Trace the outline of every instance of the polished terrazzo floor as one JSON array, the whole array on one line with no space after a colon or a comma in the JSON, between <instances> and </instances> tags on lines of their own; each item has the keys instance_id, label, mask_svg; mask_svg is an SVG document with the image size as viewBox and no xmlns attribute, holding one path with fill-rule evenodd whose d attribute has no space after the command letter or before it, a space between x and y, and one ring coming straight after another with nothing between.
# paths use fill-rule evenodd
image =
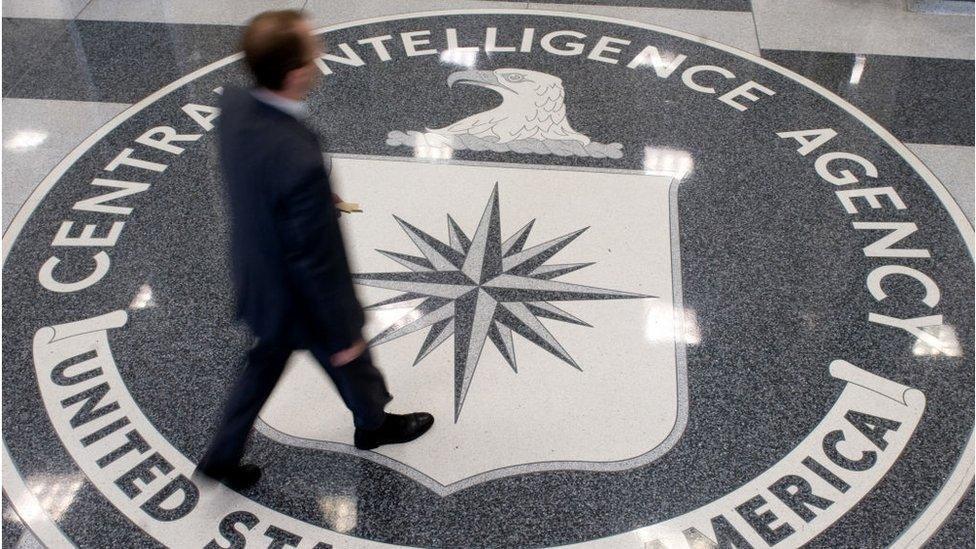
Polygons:
<instances>
[{"instance_id":1,"label":"polished terrazzo floor","mask_svg":"<svg viewBox=\"0 0 976 549\"><path fill-rule=\"evenodd\" d=\"M613 548L790 547L974 547L974 472L974 21L971 1L819 0L389 1L4 0L3 9L3 547L544 547L572 545ZM322 82L309 99L309 123L321 135L339 194L362 209L341 218L362 302L370 305L366 332L394 395L389 411L429 410L438 418L434 430L414 444L363 452L351 446L352 423L325 377L308 357L298 353L259 419L247 457L265 468L262 483L242 493L199 483L191 474L208 441L224 395L251 341L233 321L224 253L227 229L213 133L221 87L247 82L235 50L242 23L260 10L286 7L307 10L326 47ZM463 278L470 263L493 266L483 281ZM539 139L539 122L553 117L559 129Z\"/></svg>"}]
</instances>

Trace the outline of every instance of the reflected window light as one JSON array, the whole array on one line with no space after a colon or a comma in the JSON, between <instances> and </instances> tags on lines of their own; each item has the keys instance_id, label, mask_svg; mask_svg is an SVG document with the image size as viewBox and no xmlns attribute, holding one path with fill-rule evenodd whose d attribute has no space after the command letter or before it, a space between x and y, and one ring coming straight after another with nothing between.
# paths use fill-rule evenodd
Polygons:
<instances>
[{"instance_id":1,"label":"reflected window light","mask_svg":"<svg viewBox=\"0 0 976 549\"><path fill-rule=\"evenodd\" d=\"M653 175L663 175L681 179L686 177L694 170L694 162L692 156L688 151L653 147L645 147L644 162L644 172Z\"/></svg>"},{"instance_id":2,"label":"reflected window light","mask_svg":"<svg viewBox=\"0 0 976 549\"><path fill-rule=\"evenodd\" d=\"M74 501L77 493L84 483L84 476L77 474L72 475L40 475L26 479L27 486L40 504L39 508L35 507L23 509L21 514L24 521L29 523L34 519L41 518L40 513L45 513L53 520L57 521Z\"/></svg>"},{"instance_id":3,"label":"reflected window light","mask_svg":"<svg viewBox=\"0 0 976 549\"><path fill-rule=\"evenodd\" d=\"M645 546L660 537L655 535L655 531L650 529L639 529L634 532L636 536L641 543L641 546Z\"/></svg>"},{"instance_id":4,"label":"reflected window light","mask_svg":"<svg viewBox=\"0 0 976 549\"><path fill-rule=\"evenodd\" d=\"M476 64L478 51L470 49L449 49L441 52L440 59L442 63L452 64L469 68L473 68Z\"/></svg>"},{"instance_id":5,"label":"reflected window light","mask_svg":"<svg viewBox=\"0 0 976 549\"><path fill-rule=\"evenodd\" d=\"M436 146L418 145L414 147L414 154L416 158L437 159L451 159L453 155L453 149L446 146Z\"/></svg>"},{"instance_id":6,"label":"reflected window light","mask_svg":"<svg viewBox=\"0 0 976 549\"><path fill-rule=\"evenodd\" d=\"M156 306L156 301L154 300L153 291L150 285L146 284L143 284L131 302L128 308L131 310L136 310L154 307Z\"/></svg>"},{"instance_id":7,"label":"reflected window light","mask_svg":"<svg viewBox=\"0 0 976 549\"><path fill-rule=\"evenodd\" d=\"M321 498L319 502L324 517L332 529L340 533L345 533L355 528L357 524L358 516L358 503L356 498L351 496L338 495L336 496L326 496Z\"/></svg>"},{"instance_id":8,"label":"reflected window light","mask_svg":"<svg viewBox=\"0 0 976 549\"><path fill-rule=\"evenodd\" d=\"M390 304L374 308L367 309L367 316L366 331L374 330L378 333L387 327L402 320L411 322L416 320L423 316L421 312L416 310L416 305L425 298L418 298L418 299Z\"/></svg>"},{"instance_id":9,"label":"reflected window light","mask_svg":"<svg viewBox=\"0 0 976 549\"><path fill-rule=\"evenodd\" d=\"M5 141L4 148L9 150L18 151L34 148L43 143L48 137L48 133L32 130L18 131L11 139Z\"/></svg>"},{"instance_id":10,"label":"reflected window light","mask_svg":"<svg viewBox=\"0 0 976 549\"><path fill-rule=\"evenodd\" d=\"M656 526L634 531L639 542L638 547L662 547L666 549L678 548L701 549L707 549L696 541L690 541L679 531L675 531L669 528L663 528Z\"/></svg>"},{"instance_id":11,"label":"reflected window light","mask_svg":"<svg viewBox=\"0 0 976 549\"><path fill-rule=\"evenodd\" d=\"M695 310L691 309L684 309L684 329L685 343L688 345L697 345L701 343L701 335L699 326L697 320L697 316Z\"/></svg>"},{"instance_id":12,"label":"reflected window light","mask_svg":"<svg viewBox=\"0 0 976 549\"><path fill-rule=\"evenodd\" d=\"M856 54L855 59L850 78L850 84L855 85L859 84L865 68L866 60L866 56L862 54Z\"/></svg>"},{"instance_id":13,"label":"reflected window light","mask_svg":"<svg viewBox=\"0 0 976 549\"><path fill-rule=\"evenodd\" d=\"M701 335L695 310L684 308L677 310L670 306L657 302L653 302L648 306L645 323L645 335L648 341L669 343L681 337L686 345L698 345L701 341ZM680 327L675 324L680 321Z\"/></svg>"},{"instance_id":14,"label":"reflected window light","mask_svg":"<svg viewBox=\"0 0 976 549\"><path fill-rule=\"evenodd\" d=\"M668 51L659 51L658 55L654 55L651 51L645 50L635 57L631 63L635 66L647 66L652 67L657 70L662 70L667 68L676 58L678 54Z\"/></svg>"},{"instance_id":15,"label":"reflected window light","mask_svg":"<svg viewBox=\"0 0 976 549\"><path fill-rule=\"evenodd\" d=\"M920 339L916 339L912 351L915 356L930 356L934 357L938 356L957 357L962 355L962 350L955 331L953 327L948 325L941 325L922 328L923 331L933 336L938 342L930 342Z\"/></svg>"}]
</instances>

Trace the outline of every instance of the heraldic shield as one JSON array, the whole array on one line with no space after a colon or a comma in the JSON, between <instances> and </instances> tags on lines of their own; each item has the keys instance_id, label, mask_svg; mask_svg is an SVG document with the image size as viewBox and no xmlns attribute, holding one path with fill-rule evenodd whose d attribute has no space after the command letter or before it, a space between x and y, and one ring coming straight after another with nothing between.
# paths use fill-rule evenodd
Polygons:
<instances>
[{"instance_id":1,"label":"heraldic shield","mask_svg":"<svg viewBox=\"0 0 976 549\"><path fill-rule=\"evenodd\" d=\"M366 310L365 337L394 397L387 411L430 410L438 420L429 434L412 443L360 453L352 445L353 421L323 371L308 354L298 353L260 416L258 430L281 443L353 454L384 464L444 494L496 478L535 471L580 470L624 470L650 463L668 451L681 436L686 422L687 402L684 348L698 338L694 312L682 307L676 206L677 177L672 174L598 171L505 164L461 164L348 156L332 159L334 187L344 200L359 204L362 211L341 216L358 295Z\"/></svg>"}]
</instances>

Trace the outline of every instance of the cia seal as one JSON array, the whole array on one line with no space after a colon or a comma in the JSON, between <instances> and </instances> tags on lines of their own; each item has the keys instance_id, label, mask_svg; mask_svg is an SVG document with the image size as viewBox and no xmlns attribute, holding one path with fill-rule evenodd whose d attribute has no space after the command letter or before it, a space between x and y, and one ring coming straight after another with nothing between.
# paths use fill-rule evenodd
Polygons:
<instances>
[{"instance_id":1,"label":"cia seal","mask_svg":"<svg viewBox=\"0 0 976 549\"><path fill-rule=\"evenodd\" d=\"M122 546L284 547L475 546L713 547L921 546L973 485L973 229L935 177L880 125L811 81L746 53L667 29L597 17L522 10L480 10L396 16L323 29L322 84L309 99L309 123L324 137L336 187L363 211L342 218L359 293L368 307L366 333L396 395L392 408L433 408L440 426L415 444L363 453L351 447L352 426L323 374L299 353L263 412L250 451L268 470L267 479L247 495L197 483L191 476L250 338L232 319L224 255L227 233L213 134L222 87L248 82L237 55L204 67L134 105L79 146L46 178L4 236L4 488L12 504L35 532L51 545L107 540Z\"/></svg>"}]
</instances>

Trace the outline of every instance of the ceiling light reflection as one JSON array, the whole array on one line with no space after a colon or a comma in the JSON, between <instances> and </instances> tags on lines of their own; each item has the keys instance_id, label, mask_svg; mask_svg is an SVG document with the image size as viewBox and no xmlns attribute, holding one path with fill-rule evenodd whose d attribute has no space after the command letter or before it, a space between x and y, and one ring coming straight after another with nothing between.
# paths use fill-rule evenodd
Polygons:
<instances>
[{"instance_id":1,"label":"ceiling light reflection","mask_svg":"<svg viewBox=\"0 0 976 549\"><path fill-rule=\"evenodd\" d=\"M684 331L685 343L688 345L697 345L701 343L701 332L697 320L697 316L695 311L691 309L683 309L684 315Z\"/></svg>"},{"instance_id":2,"label":"ceiling light reflection","mask_svg":"<svg viewBox=\"0 0 976 549\"><path fill-rule=\"evenodd\" d=\"M473 68L476 64L478 51L471 49L463 48L461 49L450 49L442 51L440 55L440 59L442 63L445 63L457 65L469 68Z\"/></svg>"},{"instance_id":3,"label":"ceiling light reflection","mask_svg":"<svg viewBox=\"0 0 976 549\"><path fill-rule=\"evenodd\" d=\"M358 505L357 498L351 496L337 495L335 496L324 496L319 501L323 516L332 529L340 533L345 533L350 531L356 527L358 518Z\"/></svg>"},{"instance_id":4,"label":"ceiling light reflection","mask_svg":"<svg viewBox=\"0 0 976 549\"><path fill-rule=\"evenodd\" d=\"M36 147L43 143L48 137L48 133L32 130L18 131L11 139L5 141L4 148L13 151L20 151Z\"/></svg>"},{"instance_id":5,"label":"ceiling light reflection","mask_svg":"<svg viewBox=\"0 0 976 549\"><path fill-rule=\"evenodd\" d=\"M657 302L653 302L648 305L645 323L645 335L650 342L672 342L677 338L682 338L686 345L696 345L701 343L701 335L695 310L686 308L676 309L668 305ZM676 325L677 321L681 323L680 327Z\"/></svg>"},{"instance_id":6,"label":"ceiling light reflection","mask_svg":"<svg viewBox=\"0 0 976 549\"><path fill-rule=\"evenodd\" d=\"M691 173L694 168L694 161L689 151L652 147L645 147L644 162L644 172L651 175L663 175L673 177L678 179L682 179Z\"/></svg>"},{"instance_id":7,"label":"ceiling light reflection","mask_svg":"<svg viewBox=\"0 0 976 549\"><path fill-rule=\"evenodd\" d=\"M157 305L153 295L153 291L151 286L147 284L143 284L136 295L130 303L128 308L131 310L136 310L154 307Z\"/></svg>"},{"instance_id":8,"label":"ceiling light reflection","mask_svg":"<svg viewBox=\"0 0 976 549\"><path fill-rule=\"evenodd\" d=\"M862 54L856 54L854 63L850 79L850 84L855 85L859 84L866 65L866 56Z\"/></svg>"},{"instance_id":9,"label":"ceiling light reflection","mask_svg":"<svg viewBox=\"0 0 976 549\"><path fill-rule=\"evenodd\" d=\"M79 474L73 475L38 475L26 479L27 485L40 504L40 508L31 506L22 510L21 515L25 522L29 523L36 519L40 518L39 513L46 513L52 520L57 521L74 501L76 495L84 483L84 476Z\"/></svg>"},{"instance_id":10,"label":"ceiling light reflection","mask_svg":"<svg viewBox=\"0 0 976 549\"><path fill-rule=\"evenodd\" d=\"M915 356L940 356L957 357L962 355L962 350L955 331L953 327L949 325L941 325L922 328L922 330L932 335L938 339L938 344L931 344L921 339L916 339L912 351Z\"/></svg>"},{"instance_id":11,"label":"ceiling light reflection","mask_svg":"<svg viewBox=\"0 0 976 549\"><path fill-rule=\"evenodd\" d=\"M368 309L366 328L368 332L375 326L377 333L389 326L401 320L406 321L414 321L420 317L421 313L415 309L415 305L424 298L422 297L415 300L400 302L395 304Z\"/></svg>"},{"instance_id":12,"label":"ceiling light reflection","mask_svg":"<svg viewBox=\"0 0 976 549\"><path fill-rule=\"evenodd\" d=\"M699 541L695 540L690 541L679 531L675 531L669 528L664 528L657 526L647 527L634 531L640 543L639 547L647 548L654 547L662 547L668 549L682 547L688 547L688 549L707 549Z\"/></svg>"},{"instance_id":13,"label":"ceiling light reflection","mask_svg":"<svg viewBox=\"0 0 976 549\"><path fill-rule=\"evenodd\" d=\"M451 159L453 155L453 149L446 146L438 146L416 145L414 148L414 154L416 158L437 159Z\"/></svg>"},{"instance_id":14,"label":"ceiling light reflection","mask_svg":"<svg viewBox=\"0 0 976 549\"><path fill-rule=\"evenodd\" d=\"M659 51L646 49L637 56L631 62L629 66L649 66L659 70L667 69L678 56L676 53L668 51Z\"/></svg>"}]
</instances>

